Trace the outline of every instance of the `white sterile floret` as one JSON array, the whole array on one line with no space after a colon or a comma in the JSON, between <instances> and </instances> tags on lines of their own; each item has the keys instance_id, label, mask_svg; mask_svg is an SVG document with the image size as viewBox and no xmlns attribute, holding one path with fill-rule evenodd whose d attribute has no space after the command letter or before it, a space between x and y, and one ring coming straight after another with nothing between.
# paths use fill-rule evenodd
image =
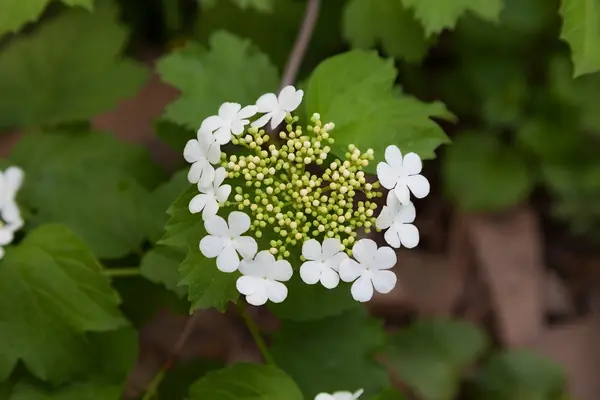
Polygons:
<instances>
[{"instance_id":1,"label":"white sterile floret","mask_svg":"<svg viewBox=\"0 0 600 400\"><path fill-rule=\"evenodd\" d=\"M346 391L338 391L331 394L325 393L321 393L316 396L314 400L357 400L362 394L364 392L362 388L354 393Z\"/></svg>"},{"instance_id":2,"label":"white sterile floret","mask_svg":"<svg viewBox=\"0 0 600 400\"><path fill-rule=\"evenodd\" d=\"M246 301L250 304L257 306L263 305L269 300L275 303L281 303L286 299L288 292L287 287L282 282L289 281L293 274L291 264L285 260L275 260L275 258L268 250L263 250L257 254L254 260L243 260L240 266L240 271L243 275L236 282L236 286L239 292L246 296Z\"/></svg>"},{"instance_id":3,"label":"white sterile floret","mask_svg":"<svg viewBox=\"0 0 600 400\"><path fill-rule=\"evenodd\" d=\"M230 142L232 134L237 136L243 133L246 125L250 122L248 119L256 114L257 110L257 106L247 106L243 108L238 103L226 102L220 106L217 116L211 116L205 119L202 124L201 129L206 129L214 133L214 138L218 144L223 145Z\"/></svg>"},{"instance_id":4,"label":"white sterile floret","mask_svg":"<svg viewBox=\"0 0 600 400\"><path fill-rule=\"evenodd\" d=\"M252 123L252 127L263 127L271 120L271 128L274 129L285 119L287 113L295 110L300 104L302 102L303 94L303 90L296 90L295 87L290 85L283 88L277 97L274 93L268 93L263 95L257 100L256 104L259 113L266 113L261 117Z\"/></svg>"},{"instance_id":5,"label":"white sterile floret","mask_svg":"<svg viewBox=\"0 0 600 400\"><path fill-rule=\"evenodd\" d=\"M206 219L204 224L209 235L204 237L200 242L200 249L203 255L209 258L217 258L217 268L223 272L232 272L238 269L240 263L240 259L238 253L245 259L254 257L257 251L257 244L254 238L247 236L240 236L250 228L251 222L249 216L243 212L235 211L229 214L227 222L218 215L211 216Z\"/></svg>"},{"instance_id":6,"label":"white sterile floret","mask_svg":"<svg viewBox=\"0 0 600 400\"><path fill-rule=\"evenodd\" d=\"M24 175L22 170L17 167L10 167L3 172L0 172L0 259L3 258L5 252L2 246L10 244L14 239L14 233L23 226L23 222L19 208L16 202L16 196L22 184Z\"/></svg>"},{"instance_id":7,"label":"white sterile floret","mask_svg":"<svg viewBox=\"0 0 600 400\"><path fill-rule=\"evenodd\" d=\"M384 235L386 242L391 246L395 248L399 248L403 246L407 248L413 248L417 246L419 242L419 232L416 226L413 225L416 215L416 211L414 205L409 201L406 205L401 204L394 193L390 191L387 197L387 204L382 210L376 221L376 227L380 229L387 229Z\"/></svg>"},{"instance_id":8,"label":"white sterile floret","mask_svg":"<svg viewBox=\"0 0 600 400\"><path fill-rule=\"evenodd\" d=\"M303 281L310 285L315 284L320 281L323 286L329 289L335 288L339 282L339 277L338 272L340 263L349 257L343 251L343 247L339 239L333 238L328 238L324 240L322 246L316 239L311 239L303 243L302 250L302 255L308 260L303 263L300 269L300 275Z\"/></svg>"},{"instance_id":9,"label":"white sterile floret","mask_svg":"<svg viewBox=\"0 0 600 400\"><path fill-rule=\"evenodd\" d=\"M193 139L188 141L184 149L184 157L187 162L192 164L188 174L188 179L190 183L198 183L204 187L210 185L214 178L215 170L211 164L215 164L220 161L221 153L220 146L215 142L211 132L202 128L197 131L197 139Z\"/></svg>"},{"instance_id":10,"label":"white sterile floret","mask_svg":"<svg viewBox=\"0 0 600 400\"><path fill-rule=\"evenodd\" d=\"M189 207L190 212L194 214L202 211L202 217L205 221L210 216L215 215L219 208L219 204L225 202L228 198L231 192L231 185L221 185L227 176L226 168L220 167L215 172L215 178L211 185L204 187L198 184L198 189L201 193L195 196L190 202Z\"/></svg>"},{"instance_id":11,"label":"white sterile floret","mask_svg":"<svg viewBox=\"0 0 600 400\"><path fill-rule=\"evenodd\" d=\"M422 198L428 195L430 190L430 185L428 181L424 176L420 175L422 168L422 163L420 157L414 153L408 153L403 157L401 152L397 146L391 145L386 148L385 153L385 158L386 162L380 162L377 166L377 175L382 186L394 192L401 203L406 205L409 201L411 192L418 198Z\"/></svg>"},{"instance_id":12,"label":"white sterile floret","mask_svg":"<svg viewBox=\"0 0 600 400\"><path fill-rule=\"evenodd\" d=\"M377 292L384 293L388 293L395 287L397 279L395 274L388 270L395 265L397 260L396 255L393 249L389 247L383 247L377 248L377 244L372 239L360 239L353 247L352 254L355 259L348 259L341 262L339 273L341 279L346 282L354 282L351 288L351 293L354 299L360 302L367 302L373 297L373 287Z\"/></svg>"}]
</instances>

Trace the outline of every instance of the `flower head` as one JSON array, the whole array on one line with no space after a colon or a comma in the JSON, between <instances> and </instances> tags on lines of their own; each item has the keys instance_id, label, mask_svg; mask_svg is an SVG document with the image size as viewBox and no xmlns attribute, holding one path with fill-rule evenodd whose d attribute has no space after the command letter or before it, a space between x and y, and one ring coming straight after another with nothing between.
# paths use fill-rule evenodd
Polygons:
<instances>
[{"instance_id":1,"label":"flower head","mask_svg":"<svg viewBox=\"0 0 600 400\"><path fill-rule=\"evenodd\" d=\"M214 133L214 137L216 142L221 145L229 143L232 135L239 135L244 132L245 126L249 123L248 119L256 114L257 110L257 106L247 106L243 108L238 103L226 102L221 105L217 116L211 116L205 119L202 124L201 129L205 129Z\"/></svg>"},{"instance_id":2,"label":"flower head","mask_svg":"<svg viewBox=\"0 0 600 400\"><path fill-rule=\"evenodd\" d=\"M316 396L314 400L357 400L362 394L364 392L362 388L354 393L346 391L338 391L331 394L321 393Z\"/></svg>"},{"instance_id":3,"label":"flower head","mask_svg":"<svg viewBox=\"0 0 600 400\"><path fill-rule=\"evenodd\" d=\"M407 248L415 248L419 241L419 230L411 223L415 221L416 211L414 205L409 201L406 205L401 204L394 193L390 191L387 198L387 204L382 210L376 221L376 227L379 229L387 229L384 235L386 242L391 246L399 249L402 245Z\"/></svg>"},{"instance_id":4,"label":"flower head","mask_svg":"<svg viewBox=\"0 0 600 400\"><path fill-rule=\"evenodd\" d=\"M372 239L360 239L353 247L352 254L355 259L349 259L342 261L339 272L342 280L346 282L354 282L351 288L351 293L354 299L361 302L369 301L373 295L373 287L377 292L384 293L388 293L395 287L397 279L395 274L388 270L393 267L397 260L394 250L389 247L383 247L377 248L377 244Z\"/></svg>"},{"instance_id":5,"label":"flower head","mask_svg":"<svg viewBox=\"0 0 600 400\"><path fill-rule=\"evenodd\" d=\"M250 228L250 219L247 214L235 211L229 214L227 222L218 215L214 215L207 218L204 225L209 235L205 236L200 242L200 249L203 255L209 258L217 258L217 268L223 272L232 272L238 269L240 263L240 259L238 253L244 258L253 258L257 251L257 244L254 238L247 236L240 236Z\"/></svg>"},{"instance_id":6,"label":"flower head","mask_svg":"<svg viewBox=\"0 0 600 400\"><path fill-rule=\"evenodd\" d=\"M219 208L219 203L224 203L228 198L231 192L231 185L221 185L228 174L222 166L215 171L215 177L212 185L205 187L198 185L198 188L201 193L195 196L191 201L189 207L190 212L194 214L203 211L202 216L205 220L210 216L215 215Z\"/></svg>"},{"instance_id":7,"label":"flower head","mask_svg":"<svg viewBox=\"0 0 600 400\"><path fill-rule=\"evenodd\" d=\"M401 152L397 146L391 145L386 148L385 153L385 158L386 162L380 162L377 166L377 176L383 187L393 191L402 204L408 204L411 192L418 198L422 198L428 195L430 190L430 185L427 179L421 175L422 165L420 157L414 153L408 153L403 157Z\"/></svg>"},{"instance_id":8,"label":"flower head","mask_svg":"<svg viewBox=\"0 0 600 400\"><path fill-rule=\"evenodd\" d=\"M245 295L248 303L257 306L265 304L267 300L277 303L283 302L287 296L288 292L287 287L282 282L286 282L292 277L293 271L289 262L285 260L275 260L274 256L268 251L264 250L257 254L254 260L244 260L240 266L240 272L244 275L237 279L236 286L239 292Z\"/></svg>"},{"instance_id":9,"label":"flower head","mask_svg":"<svg viewBox=\"0 0 600 400\"><path fill-rule=\"evenodd\" d=\"M22 170L17 167L11 167L0 173L0 260L4 255L4 250L2 246L10 244L14 238L14 233L23 226L23 221L16 200L16 196L22 184L24 175Z\"/></svg>"},{"instance_id":10,"label":"flower head","mask_svg":"<svg viewBox=\"0 0 600 400\"><path fill-rule=\"evenodd\" d=\"M303 263L300 269L300 276L305 283L312 285L320 281L323 286L329 289L335 288L339 282L339 277L338 272L340 263L349 257L343 252L344 248L339 239L335 238L326 238L321 245L316 239L310 239L303 243L302 250L302 255L307 261Z\"/></svg>"},{"instance_id":11,"label":"flower head","mask_svg":"<svg viewBox=\"0 0 600 400\"><path fill-rule=\"evenodd\" d=\"M295 87L290 85L283 88L277 97L274 93L263 94L257 101L256 106L259 113L266 113L257 120L252 123L252 127L263 127L271 120L271 128L274 129L283 121L288 113L294 111L300 104L302 102L303 94L303 90L296 90Z\"/></svg>"},{"instance_id":12,"label":"flower head","mask_svg":"<svg viewBox=\"0 0 600 400\"><path fill-rule=\"evenodd\" d=\"M214 140L210 131L202 128L198 130L197 139L193 139L188 141L184 149L184 157L187 162L192 164L188 174L188 179L190 183L197 183L203 187L209 186L214 178L215 172L214 167L210 164L217 164L220 160L221 155L220 146Z\"/></svg>"}]
</instances>

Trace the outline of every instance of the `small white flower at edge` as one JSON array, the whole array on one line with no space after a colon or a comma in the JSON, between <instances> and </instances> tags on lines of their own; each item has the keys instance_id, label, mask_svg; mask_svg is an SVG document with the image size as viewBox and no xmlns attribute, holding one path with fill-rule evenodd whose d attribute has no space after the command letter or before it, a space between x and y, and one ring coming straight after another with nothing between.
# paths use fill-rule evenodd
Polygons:
<instances>
[{"instance_id":1,"label":"small white flower at edge","mask_svg":"<svg viewBox=\"0 0 600 400\"><path fill-rule=\"evenodd\" d=\"M269 300L275 303L281 303L286 299L288 292L287 287L282 283L287 281L293 276L293 271L290 263L285 260L275 260L274 256L268 251L264 250L257 254L254 260L243 260L240 266L240 271L243 275L236 282L236 286L239 292L246 296L246 301L250 304L257 306L263 305Z\"/></svg>"},{"instance_id":2,"label":"small white flower at edge","mask_svg":"<svg viewBox=\"0 0 600 400\"><path fill-rule=\"evenodd\" d=\"M416 226L412 224L416 216L416 211L413 203L409 201L406 205L402 205L394 193L390 191L387 198L387 204L382 210L376 221L376 227L380 229L387 229L384 235L386 242L391 246L395 248L399 248L403 246L407 248L413 248L417 246L419 242L419 232Z\"/></svg>"},{"instance_id":3,"label":"small white flower at edge","mask_svg":"<svg viewBox=\"0 0 600 400\"><path fill-rule=\"evenodd\" d=\"M377 166L377 176L382 186L394 192L401 203L406 204L410 201L410 191L418 198L422 198L428 195L430 190L430 185L428 181L424 176L420 175L422 168L422 163L420 157L414 153L408 153L403 157L401 152L397 146L391 145L386 148L385 153L385 158L386 162L380 162Z\"/></svg>"},{"instance_id":4,"label":"small white flower at edge","mask_svg":"<svg viewBox=\"0 0 600 400\"><path fill-rule=\"evenodd\" d=\"M232 134L237 136L243 133L245 125L249 123L248 119L256 114L257 110L257 106L247 106L243 108L238 103L226 102L220 106L217 116L211 116L205 119L201 125L201 129L206 129L213 133L215 139L218 144L223 145L230 142Z\"/></svg>"},{"instance_id":5,"label":"small white flower at edge","mask_svg":"<svg viewBox=\"0 0 600 400\"><path fill-rule=\"evenodd\" d=\"M251 221L248 215L242 212L234 211L229 214L227 223L222 217L217 215L211 216L206 219L204 223L206 229L209 235L202 238L199 245L202 254L208 258L216 258L217 267L220 271L229 273L237 270L240 264L240 260L238 253L245 259L254 257L257 251L257 244L254 238L247 236L240 236L250 228Z\"/></svg>"},{"instance_id":6,"label":"small white flower at edge","mask_svg":"<svg viewBox=\"0 0 600 400\"><path fill-rule=\"evenodd\" d=\"M342 251L343 247L339 239L333 238L328 238L324 240L322 246L316 239L311 239L303 243L302 250L302 255L308 260L302 264L300 271L300 276L305 283L312 285L320 281L325 288L331 289L336 287L339 282L339 277L338 272L340 263L349 256Z\"/></svg>"},{"instance_id":7,"label":"small white flower at edge","mask_svg":"<svg viewBox=\"0 0 600 400\"><path fill-rule=\"evenodd\" d=\"M0 216L2 220L0 223L0 259L3 258L5 252L2 246L8 245L13 241L15 232L23 226L23 221L16 200L16 196L22 184L24 175L22 170L17 167L11 167L0 173Z\"/></svg>"},{"instance_id":8,"label":"small white flower at edge","mask_svg":"<svg viewBox=\"0 0 600 400\"><path fill-rule=\"evenodd\" d=\"M295 110L300 104L303 98L303 90L296 90L295 87L290 85L283 88L277 97L274 93L268 93L263 95L257 100L256 105L259 113L266 113L261 117L252 123L252 127L263 127L271 120L271 128L274 129L285 119L287 113Z\"/></svg>"},{"instance_id":9,"label":"small white flower at edge","mask_svg":"<svg viewBox=\"0 0 600 400\"><path fill-rule=\"evenodd\" d=\"M340 391L329 394L325 393L321 393L316 396L314 400L357 400L362 394L364 392L362 388L354 393L346 391Z\"/></svg>"},{"instance_id":10,"label":"small white flower at edge","mask_svg":"<svg viewBox=\"0 0 600 400\"><path fill-rule=\"evenodd\" d=\"M190 183L197 183L203 187L209 186L214 179L215 173L215 168L210 164L217 164L220 160L221 155L220 146L214 140L210 131L202 129L198 129L197 138L188 141L184 149L184 157L187 162L192 164L188 174L188 179Z\"/></svg>"},{"instance_id":11,"label":"small white flower at edge","mask_svg":"<svg viewBox=\"0 0 600 400\"><path fill-rule=\"evenodd\" d=\"M393 249L389 247L383 247L377 248L377 244L372 239L361 239L353 246L352 253L355 259L348 259L341 262L339 274L342 280L346 282L354 282L351 288L351 293L354 299L360 302L367 302L373 297L373 289L380 293L388 293L395 287L397 279L395 274L388 270L395 265L397 260L396 255Z\"/></svg>"},{"instance_id":12,"label":"small white flower at edge","mask_svg":"<svg viewBox=\"0 0 600 400\"><path fill-rule=\"evenodd\" d=\"M224 203L228 198L231 192L231 185L221 185L223 182L227 175L225 168L221 167L215 171L215 177L212 185L205 187L198 185L198 189L201 193L195 196L191 201L189 205L189 209L192 214L195 214L202 211L202 217L205 221L210 216L216 215L219 208L219 203Z\"/></svg>"}]
</instances>

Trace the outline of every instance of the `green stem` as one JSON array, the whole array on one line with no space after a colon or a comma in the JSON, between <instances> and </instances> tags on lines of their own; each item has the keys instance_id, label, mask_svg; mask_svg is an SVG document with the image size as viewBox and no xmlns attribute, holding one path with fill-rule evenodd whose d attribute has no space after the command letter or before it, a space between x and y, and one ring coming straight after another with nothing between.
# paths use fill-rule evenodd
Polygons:
<instances>
[{"instance_id":1,"label":"green stem","mask_svg":"<svg viewBox=\"0 0 600 400\"><path fill-rule=\"evenodd\" d=\"M247 327L265 362L271 365L275 365L274 360L268 350L266 344L263 339L261 335L257 326L248 313L247 308L244 302L238 301L237 305L241 316L242 316Z\"/></svg>"},{"instance_id":2,"label":"green stem","mask_svg":"<svg viewBox=\"0 0 600 400\"><path fill-rule=\"evenodd\" d=\"M164 378L167 370L161 369L154 377L150 383L148 384L142 400L150 400L156 397L160 384Z\"/></svg>"},{"instance_id":3,"label":"green stem","mask_svg":"<svg viewBox=\"0 0 600 400\"><path fill-rule=\"evenodd\" d=\"M130 277L137 276L141 275L141 269L138 267L128 267L124 268L111 268L109 269L107 268L103 270L104 275L111 277Z\"/></svg>"}]
</instances>

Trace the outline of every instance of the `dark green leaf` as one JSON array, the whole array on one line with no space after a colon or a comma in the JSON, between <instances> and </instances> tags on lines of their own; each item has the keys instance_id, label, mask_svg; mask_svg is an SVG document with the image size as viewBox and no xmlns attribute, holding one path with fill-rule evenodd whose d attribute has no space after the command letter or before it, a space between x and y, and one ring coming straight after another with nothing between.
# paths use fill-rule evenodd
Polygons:
<instances>
[{"instance_id":1,"label":"dark green leaf","mask_svg":"<svg viewBox=\"0 0 600 400\"><path fill-rule=\"evenodd\" d=\"M168 222L169 217L167 211L169 207L190 185L187 179L187 170L183 170L173 175L169 181L160 186L149 196L148 219L148 231L147 235L151 242L155 243L163 236L165 224Z\"/></svg>"},{"instance_id":2,"label":"dark green leaf","mask_svg":"<svg viewBox=\"0 0 600 400\"><path fill-rule=\"evenodd\" d=\"M151 250L144 255L141 264L142 275L153 282L162 284L168 289L175 292L179 297L183 297L187 292L186 288L178 285L180 279L179 268L185 258L185 254L180 250L172 247L160 246Z\"/></svg>"},{"instance_id":3,"label":"dark green leaf","mask_svg":"<svg viewBox=\"0 0 600 400\"><path fill-rule=\"evenodd\" d=\"M169 370L159 388L159 397L170 400L182 400L187 399L188 390L194 381L199 379L209 372L223 367L223 365L213 361L201 359L187 364L179 364Z\"/></svg>"},{"instance_id":4,"label":"dark green leaf","mask_svg":"<svg viewBox=\"0 0 600 400\"><path fill-rule=\"evenodd\" d=\"M396 389L391 389L391 388L385 390L372 400L406 400L406 397Z\"/></svg>"}]
</instances>

